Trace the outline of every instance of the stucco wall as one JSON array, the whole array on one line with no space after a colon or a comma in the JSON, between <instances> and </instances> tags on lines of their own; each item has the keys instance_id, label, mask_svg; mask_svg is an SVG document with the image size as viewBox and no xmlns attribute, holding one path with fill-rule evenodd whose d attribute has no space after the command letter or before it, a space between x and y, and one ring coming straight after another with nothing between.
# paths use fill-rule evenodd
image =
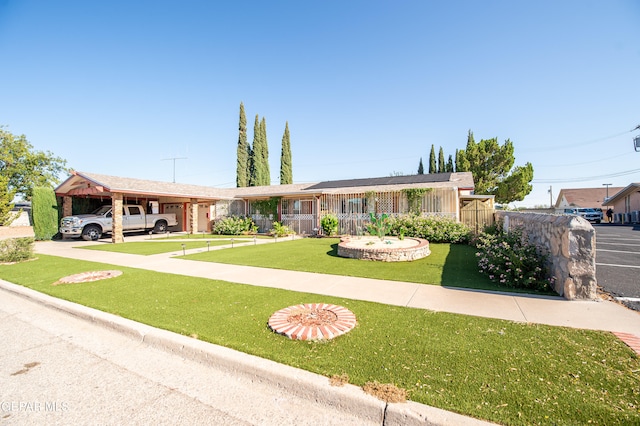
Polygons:
<instances>
[{"instance_id":1,"label":"stucco wall","mask_svg":"<svg viewBox=\"0 0 640 426\"><path fill-rule=\"evenodd\" d=\"M556 292L567 299L596 299L597 293L595 259L596 248L595 231L589 222L580 217L571 215L558 215L501 211L496 211L496 219L503 222L506 229L521 228L529 241L542 248L549 254L550 270L551 275L554 279L554 288Z\"/></svg>"}]
</instances>

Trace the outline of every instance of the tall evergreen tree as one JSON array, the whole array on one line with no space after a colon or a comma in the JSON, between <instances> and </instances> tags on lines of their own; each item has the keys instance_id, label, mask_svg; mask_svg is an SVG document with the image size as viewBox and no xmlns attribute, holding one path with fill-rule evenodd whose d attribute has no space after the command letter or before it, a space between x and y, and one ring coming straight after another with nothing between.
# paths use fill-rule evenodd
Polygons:
<instances>
[{"instance_id":1,"label":"tall evergreen tree","mask_svg":"<svg viewBox=\"0 0 640 426\"><path fill-rule=\"evenodd\" d=\"M240 107L239 128L239 132L237 150L237 170L236 183L237 187L245 187L249 186L250 172L250 147L247 142L247 138L246 117L243 103L241 102Z\"/></svg>"},{"instance_id":2,"label":"tall evergreen tree","mask_svg":"<svg viewBox=\"0 0 640 426\"><path fill-rule=\"evenodd\" d=\"M269 160L268 145L266 127L266 121L263 116L260 126L261 152L261 159L263 171L262 179L260 185L264 186L268 186L271 184L270 171Z\"/></svg>"},{"instance_id":3,"label":"tall evergreen tree","mask_svg":"<svg viewBox=\"0 0 640 426\"><path fill-rule=\"evenodd\" d=\"M445 171L445 161L443 149L440 145L438 157L438 173L444 173Z\"/></svg>"},{"instance_id":4,"label":"tall evergreen tree","mask_svg":"<svg viewBox=\"0 0 640 426\"><path fill-rule=\"evenodd\" d=\"M416 172L420 175L424 174L424 169L422 157L421 156L418 168L418 172Z\"/></svg>"},{"instance_id":5,"label":"tall evergreen tree","mask_svg":"<svg viewBox=\"0 0 640 426\"><path fill-rule=\"evenodd\" d=\"M282 140L281 157L280 180L280 184L293 184L292 169L292 160L290 142L290 135L287 120L285 127L285 129Z\"/></svg>"},{"instance_id":6,"label":"tall evergreen tree","mask_svg":"<svg viewBox=\"0 0 640 426\"><path fill-rule=\"evenodd\" d=\"M449 155L448 160L446 166L446 172L450 173L454 172L454 168L453 159L451 155Z\"/></svg>"},{"instance_id":7,"label":"tall evergreen tree","mask_svg":"<svg viewBox=\"0 0 640 426\"><path fill-rule=\"evenodd\" d=\"M429 168L429 173L437 173L435 150L433 143L430 151Z\"/></svg>"},{"instance_id":8,"label":"tall evergreen tree","mask_svg":"<svg viewBox=\"0 0 640 426\"><path fill-rule=\"evenodd\" d=\"M250 148L250 158L249 162L250 172L249 186L258 186L262 175L261 166L261 162L259 157L260 147L260 130L259 117L256 113L254 124L254 132L252 145Z\"/></svg>"},{"instance_id":9,"label":"tall evergreen tree","mask_svg":"<svg viewBox=\"0 0 640 426\"><path fill-rule=\"evenodd\" d=\"M496 202L503 204L515 201L520 201L532 191L533 168L531 164L527 163L523 166L513 167L515 160L513 144L508 138L501 147L496 138L486 140L482 140L478 143L474 142L473 134L469 131L466 151L461 151L460 155L469 167L466 171L472 172L474 181L475 193L482 194L495 195Z\"/></svg>"}]
</instances>

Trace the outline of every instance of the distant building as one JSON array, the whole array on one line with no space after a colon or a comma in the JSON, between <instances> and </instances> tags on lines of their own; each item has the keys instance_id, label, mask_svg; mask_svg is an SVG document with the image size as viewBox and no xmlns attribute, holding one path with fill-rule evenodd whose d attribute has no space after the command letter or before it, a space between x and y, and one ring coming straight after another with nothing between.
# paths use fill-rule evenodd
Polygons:
<instances>
[{"instance_id":1,"label":"distant building","mask_svg":"<svg viewBox=\"0 0 640 426\"><path fill-rule=\"evenodd\" d=\"M610 204L607 200L607 192L609 195L609 201L613 195L623 189L622 187L599 187L596 188L561 189L554 207L556 213L563 213L565 208L601 208L605 211L609 208Z\"/></svg>"},{"instance_id":2,"label":"distant building","mask_svg":"<svg viewBox=\"0 0 640 426\"><path fill-rule=\"evenodd\" d=\"M606 209L609 205L613 208L614 214L614 223L640 223L640 183L631 183L630 185L615 192L613 196L608 199ZM602 210L606 210L604 206Z\"/></svg>"}]
</instances>

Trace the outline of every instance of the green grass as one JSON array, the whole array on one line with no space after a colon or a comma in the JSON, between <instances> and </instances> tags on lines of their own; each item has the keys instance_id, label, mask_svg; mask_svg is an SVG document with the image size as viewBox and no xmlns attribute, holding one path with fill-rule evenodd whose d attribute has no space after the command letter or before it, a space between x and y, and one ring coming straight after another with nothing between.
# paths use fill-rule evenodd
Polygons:
<instances>
[{"instance_id":1,"label":"green grass","mask_svg":"<svg viewBox=\"0 0 640 426\"><path fill-rule=\"evenodd\" d=\"M113 252L143 255L149 255L172 252L182 252L184 244L184 250L207 247L207 241L177 241L171 242L160 241L156 242L128 242L116 244L103 244L78 247L82 249L95 250ZM209 246L226 245L232 243L227 240L215 240L209 242ZM250 240L245 240L241 242L247 242ZM237 240L238 243L242 241Z\"/></svg>"},{"instance_id":2,"label":"green grass","mask_svg":"<svg viewBox=\"0 0 640 426\"><path fill-rule=\"evenodd\" d=\"M340 239L326 238L318 239L308 238L283 243L238 247L231 250L223 250L187 255L184 259L310 272L390 280L456 287L497 291L519 291L511 288L502 287L492 282L478 271L475 249L469 245L457 244L430 244L431 253L428 257L412 262L375 262L344 258L337 256L337 245Z\"/></svg>"},{"instance_id":3,"label":"green grass","mask_svg":"<svg viewBox=\"0 0 640 426\"><path fill-rule=\"evenodd\" d=\"M186 335L197 335L199 339L328 376L346 374L352 384L363 386L368 380L394 384L408 390L411 400L508 425L555 424L640 424L640 358L610 333L519 323L423 310L189 277L41 255L38 260L0 267L0 278L58 297ZM294 341L270 332L266 323L271 314L285 306L314 302L334 303L347 307L357 315L358 325L349 333L327 343ZM90 283L52 286L54 281L71 274L102 269L118 269L124 272L120 277Z\"/></svg>"},{"instance_id":4,"label":"green grass","mask_svg":"<svg viewBox=\"0 0 640 426\"><path fill-rule=\"evenodd\" d=\"M187 234L174 234L168 233L160 236L156 235L153 236L149 239L158 240L169 240L178 239L185 240L194 239L192 240L201 239L229 239L233 238L236 239L253 240L254 235L223 235L206 233L199 232L201 233ZM273 239L273 236L263 235L255 235L256 239Z\"/></svg>"}]
</instances>

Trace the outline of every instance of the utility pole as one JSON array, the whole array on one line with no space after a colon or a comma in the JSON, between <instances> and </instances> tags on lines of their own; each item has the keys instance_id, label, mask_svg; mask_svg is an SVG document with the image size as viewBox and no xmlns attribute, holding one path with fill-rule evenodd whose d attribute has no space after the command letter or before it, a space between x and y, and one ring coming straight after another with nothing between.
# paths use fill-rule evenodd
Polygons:
<instances>
[{"instance_id":1,"label":"utility pole","mask_svg":"<svg viewBox=\"0 0 640 426\"><path fill-rule=\"evenodd\" d=\"M609 186L613 185L610 183L606 183L601 185L606 186L606 196L605 200L608 200L609 198L609 191L608 193Z\"/></svg>"},{"instance_id":2,"label":"utility pole","mask_svg":"<svg viewBox=\"0 0 640 426\"><path fill-rule=\"evenodd\" d=\"M548 192L550 195L550 208L553 208L553 199L552 186L550 186Z\"/></svg>"},{"instance_id":3,"label":"utility pole","mask_svg":"<svg viewBox=\"0 0 640 426\"><path fill-rule=\"evenodd\" d=\"M173 157L171 158L163 159L163 161L172 160L173 162L173 183L175 183L176 182L175 177L175 168L176 160L188 159L185 157Z\"/></svg>"}]
</instances>

